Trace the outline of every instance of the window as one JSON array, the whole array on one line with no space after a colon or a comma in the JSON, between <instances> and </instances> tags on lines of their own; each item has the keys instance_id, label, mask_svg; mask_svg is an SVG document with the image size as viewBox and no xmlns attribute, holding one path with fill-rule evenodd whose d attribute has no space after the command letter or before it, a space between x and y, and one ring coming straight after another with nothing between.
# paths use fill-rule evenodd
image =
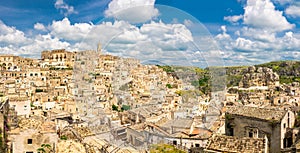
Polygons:
<instances>
[{"instance_id":1,"label":"window","mask_svg":"<svg viewBox=\"0 0 300 153\"><path fill-rule=\"evenodd\" d=\"M27 144L32 144L32 139L27 139Z\"/></svg>"},{"instance_id":2,"label":"window","mask_svg":"<svg viewBox=\"0 0 300 153\"><path fill-rule=\"evenodd\" d=\"M197 143L196 142L195 147L199 147L201 146Z\"/></svg>"},{"instance_id":3,"label":"window","mask_svg":"<svg viewBox=\"0 0 300 153\"><path fill-rule=\"evenodd\" d=\"M228 127L229 133L228 135L230 136L234 136L234 128L230 127L229 129Z\"/></svg>"},{"instance_id":4,"label":"window","mask_svg":"<svg viewBox=\"0 0 300 153\"><path fill-rule=\"evenodd\" d=\"M253 137L253 132L251 130L248 134L249 137Z\"/></svg>"},{"instance_id":5,"label":"window","mask_svg":"<svg viewBox=\"0 0 300 153\"><path fill-rule=\"evenodd\" d=\"M175 139L173 142L173 145L177 145L177 141Z\"/></svg>"}]
</instances>

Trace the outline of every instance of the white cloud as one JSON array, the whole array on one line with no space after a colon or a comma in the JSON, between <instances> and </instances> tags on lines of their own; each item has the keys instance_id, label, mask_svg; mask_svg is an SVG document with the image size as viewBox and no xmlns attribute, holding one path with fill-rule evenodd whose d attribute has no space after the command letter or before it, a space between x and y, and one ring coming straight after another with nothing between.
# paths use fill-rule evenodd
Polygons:
<instances>
[{"instance_id":1,"label":"white cloud","mask_svg":"<svg viewBox=\"0 0 300 153\"><path fill-rule=\"evenodd\" d=\"M270 31L282 31L291 29L295 26L294 24L290 24L287 20L283 15L282 11L280 11L276 10L274 4L269 0L247 0L247 4L244 8L245 12L243 20L244 20L244 24L257 28L267 29Z\"/></svg>"},{"instance_id":2,"label":"white cloud","mask_svg":"<svg viewBox=\"0 0 300 153\"><path fill-rule=\"evenodd\" d=\"M292 5L293 6L289 6L285 11L286 14L293 17L300 17L300 6Z\"/></svg>"},{"instance_id":3,"label":"white cloud","mask_svg":"<svg viewBox=\"0 0 300 153\"><path fill-rule=\"evenodd\" d=\"M93 25L86 23L76 23L72 25L68 18L64 18L63 20L59 21L53 21L50 27L51 32L51 35L58 37L58 38L70 41L79 41L85 38L86 36L90 31Z\"/></svg>"},{"instance_id":4,"label":"white cloud","mask_svg":"<svg viewBox=\"0 0 300 153\"><path fill-rule=\"evenodd\" d=\"M223 57L225 58L226 64L231 65L235 65L239 63L244 64L254 64L277 60L296 59L299 57L300 51L300 38L299 33L295 34L296 33L290 31L286 32L283 36L279 37L275 35L275 33L270 34L266 32L260 31L259 33L259 29L255 29L249 28L244 27L241 31L241 35L235 39L229 38L219 39L219 35L215 37L220 46L224 51ZM271 39L273 41L267 41Z\"/></svg>"},{"instance_id":5,"label":"white cloud","mask_svg":"<svg viewBox=\"0 0 300 153\"><path fill-rule=\"evenodd\" d=\"M42 31L46 31L47 30L45 26L41 23L38 23L34 24L34 29Z\"/></svg>"},{"instance_id":6,"label":"white cloud","mask_svg":"<svg viewBox=\"0 0 300 153\"><path fill-rule=\"evenodd\" d=\"M250 51L254 49L255 48L254 44L251 40L239 37L239 39L238 37L235 41L235 43L233 47L238 50L245 51Z\"/></svg>"},{"instance_id":7,"label":"white cloud","mask_svg":"<svg viewBox=\"0 0 300 153\"><path fill-rule=\"evenodd\" d=\"M240 33L243 37L247 37L247 38L256 40L266 42L264 41L270 42L274 42L276 39L276 33L268 31L267 29L258 29L246 27L243 27L240 32Z\"/></svg>"},{"instance_id":8,"label":"white cloud","mask_svg":"<svg viewBox=\"0 0 300 153\"><path fill-rule=\"evenodd\" d=\"M13 27L8 26L1 21L0 22L0 53L11 54L17 55L28 56L38 58L40 57L40 51L45 50L61 48L71 49L69 43L67 42L62 41L57 38L50 35L51 34L41 35L35 35L31 37L26 36L23 32ZM43 29L41 25L43 24L35 24L35 29Z\"/></svg>"},{"instance_id":9,"label":"white cloud","mask_svg":"<svg viewBox=\"0 0 300 153\"><path fill-rule=\"evenodd\" d=\"M10 27L6 25L1 21L0 22L0 45L1 43L12 44L23 44L27 42L28 40L25 36L24 32L18 30L14 27Z\"/></svg>"},{"instance_id":10,"label":"white cloud","mask_svg":"<svg viewBox=\"0 0 300 153\"><path fill-rule=\"evenodd\" d=\"M109 4L108 8L105 12L106 17L113 17L122 20L128 21L132 23L139 23L147 21L152 19L152 18L157 16L159 12L158 9L154 8L154 6L155 0L112 0Z\"/></svg>"},{"instance_id":11,"label":"white cloud","mask_svg":"<svg viewBox=\"0 0 300 153\"><path fill-rule=\"evenodd\" d=\"M75 10L73 6L70 6L67 4L62 0L56 0L55 5L54 3L55 8L61 11L61 13L65 15L66 16L70 15L71 14L76 14L79 12L75 11Z\"/></svg>"},{"instance_id":12,"label":"white cloud","mask_svg":"<svg viewBox=\"0 0 300 153\"><path fill-rule=\"evenodd\" d=\"M32 39L33 43L29 43L20 47L17 52L17 54L30 54L35 57L40 57L40 52L44 50L60 49L64 48L67 49L71 49L70 43L62 41L57 38L53 37L49 34L45 34L47 35L38 35L36 36Z\"/></svg>"},{"instance_id":13,"label":"white cloud","mask_svg":"<svg viewBox=\"0 0 300 153\"><path fill-rule=\"evenodd\" d=\"M224 39L230 39L231 36L228 34L227 33L227 29L225 25L223 25L222 27L221 25L222 34L219 34L215 37L219 40Z\"/></svg>"},{"instance_id":14,"label":"white cloud","mask_svg":"<svg viewBox=\"0 0 300 153\"><path fill-rule=\"evenodd\" d=\"M224 17L224 20L228 21L232 23L235 23L242 19L243 19L243 15L236 15L232 16L228 16Z\"/></svg>"},{"instance_id":15,"label":"white cloud","mask_svg":"<svg viewBox=\"0 0 300 153\"><path fill-rule=\"evenodd\" d=\"M143 61L151 59L158 59L165 60L170 58L181 57L181 61L175 61L178 62L182 62L182 57L185 57L181 53L188 50L190 46L193 39L191 32L182 24L167 24L160 22L150 22L152 23L142 25L140 28L135 27L131 27L115 37L112 41L108 44L106 49L112 52L117 53L117 55L127 56L137 58Z\"/></svg>"}]
</instances>

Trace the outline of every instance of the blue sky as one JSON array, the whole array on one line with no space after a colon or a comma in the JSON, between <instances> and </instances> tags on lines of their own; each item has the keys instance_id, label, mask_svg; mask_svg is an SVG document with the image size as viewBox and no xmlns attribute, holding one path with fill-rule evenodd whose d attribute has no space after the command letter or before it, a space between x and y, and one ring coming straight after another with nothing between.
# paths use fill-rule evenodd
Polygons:
<instances>
[{"instance_id":1,"label":"blue sky","mask_svg":"<svg viewBox=\"0 0 300 153\"><path fill-rule=\"evenodd\" d=\"M37 0L1 0L0 5L0 53L6 53L39 58L41 50L48 50L60 48L65 48L69 50L77 50L90 49L89 46L96 46L95 42L101 42L106 50L117 55L125 55L129 57L138 57L142 60L158 60L162 62L174 64L186 63L199 66L216 64L229 65L245 65L261 63L276 60L298 60L300 56L300 2L291 0L211 0L207 1L197 0L184 1L180 0L56 0L47 0L43 1ZM211 34L209 40L204 41L203 32ZM155 5L163 5L173 7L170 11L167 7ZM220 59L224 62L212 63Z\"/></svg>"}]
</instances>

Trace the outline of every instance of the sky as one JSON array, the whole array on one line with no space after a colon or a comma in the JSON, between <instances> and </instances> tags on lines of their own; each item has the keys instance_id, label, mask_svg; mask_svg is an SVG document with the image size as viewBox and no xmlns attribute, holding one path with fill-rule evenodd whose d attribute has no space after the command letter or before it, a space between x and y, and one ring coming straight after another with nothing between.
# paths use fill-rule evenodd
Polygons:
<instances>
[{"instance_id":1,"label":"sky","mask_svg":"<svg viewBox=\"0 0 300 153\"><path fill-rule=\"evenodd\" d=\"M137 58L146 63L157 62L176 65L190 65L203 67L213 65L249 65L278 60L300 60L300 0L211 0L207 1L197 0L184 1L180 0L43 0L1 0L0 5L0 54L12 54L25 57L40 58L41 51L46 50L60 49L64 48L71 51L78 51L92 49L96 49L99 42L102 46L103 51L114 55Z\"/></svg>"}]
</instances>

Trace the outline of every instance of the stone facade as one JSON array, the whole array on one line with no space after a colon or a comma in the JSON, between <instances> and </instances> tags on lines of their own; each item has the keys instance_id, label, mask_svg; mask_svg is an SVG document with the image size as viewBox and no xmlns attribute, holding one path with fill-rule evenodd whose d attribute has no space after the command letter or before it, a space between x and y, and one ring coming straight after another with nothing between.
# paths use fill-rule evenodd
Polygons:
<instances>
[{"instance_id":1,"label":"stone facade","mask_svg":"<svg viewBox=\"0 0 300 153\"><path fill-rule=\"evenodd\" d=\"M295 116L293 112L288 110L272 109L261 108L251 107L243 106L245 107L228 107L226 114L226 122L225 120L226 128L226 135L233 136L240 138L247 137L258 138L262 138L267 137L269 141L270 152L275 153L286 147L289 147L293 144L288 140L292 138L286 136L288 130L294 126L295 120Z\"/></svg>"}]
</instances>

